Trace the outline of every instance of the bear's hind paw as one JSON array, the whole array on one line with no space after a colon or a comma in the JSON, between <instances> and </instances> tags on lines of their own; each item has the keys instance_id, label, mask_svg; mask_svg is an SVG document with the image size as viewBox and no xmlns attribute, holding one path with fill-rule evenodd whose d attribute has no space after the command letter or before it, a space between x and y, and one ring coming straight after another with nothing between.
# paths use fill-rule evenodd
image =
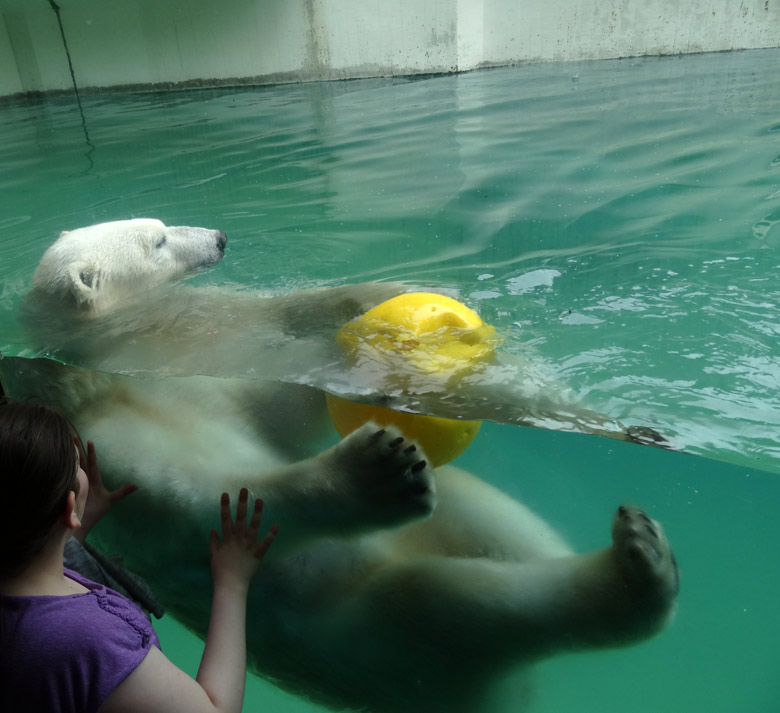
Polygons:
<instances>
[{"instance_id":1,"label":"bear's hind paw","mask_svg":"<svg viewBox=\"0 0 780 713\"><path fill-rule=\"evenodd\" d=\"M613 537L613 548L622 574L628 585L643 595L670 601L676 597L679 589L679 575L676 561L661 524L652 519L639 508L632 506L620 506L615 515L612 531Z\"/></svg>"}]
</instances>

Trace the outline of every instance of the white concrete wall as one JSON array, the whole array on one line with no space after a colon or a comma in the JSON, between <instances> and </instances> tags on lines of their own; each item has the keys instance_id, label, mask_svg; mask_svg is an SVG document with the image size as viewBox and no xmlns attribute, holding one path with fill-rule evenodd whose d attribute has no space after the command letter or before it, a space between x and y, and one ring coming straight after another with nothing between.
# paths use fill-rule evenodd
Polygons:
<instances>
[{"instance_id":1,"label":"white concrete wall","mask_svg":"<svg viewBox=\"0 0 780 713\"><path fill-rule=\"evenodd\" d=\"M76 80L80 88L195 82L205 83L266 83L446 72L532 61L567 60L773 47L780 45L780 0L95 0L58 0ZM47 0L0 0L0 95L70 88L71 78L56 16Z\"/></svg>"}]
</instances>

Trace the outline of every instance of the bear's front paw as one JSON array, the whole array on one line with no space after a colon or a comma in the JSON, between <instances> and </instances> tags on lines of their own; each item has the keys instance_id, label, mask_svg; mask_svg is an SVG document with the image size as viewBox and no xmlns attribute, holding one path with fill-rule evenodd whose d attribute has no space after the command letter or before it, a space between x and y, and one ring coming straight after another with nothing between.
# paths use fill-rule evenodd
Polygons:
<instances>
[{"instance_id":1,"label":"bear's front paw","mask_svg":"<svg viewBox=\"0 0 780 713\"><path fill-rule=\"evenodd\" d=\"M418 445L407 440L396 427L390 426L379 428L376 424L369 422L345 438L337 447L334 454L339 468L348 479L350 491L360 512L359 519L367 519L375 526L390 526L429 516L435 507L435 488L433 472L428 465L424 454Z\"/></svg>"},{"instance_id":2,"label":"bear's front paw","mask_svg":"<svg viewBox=\"0 0 780 713\"><path fill-rule=\"evenodd\" d=\"M676 561L661 524L652 519L636 506L620 506L614 518L612 531L613 539L613 549L622 575L627 585L643 598L654 600L661 604L673 601L679 591L679 575Z\"/></svg>"}]
</instances>

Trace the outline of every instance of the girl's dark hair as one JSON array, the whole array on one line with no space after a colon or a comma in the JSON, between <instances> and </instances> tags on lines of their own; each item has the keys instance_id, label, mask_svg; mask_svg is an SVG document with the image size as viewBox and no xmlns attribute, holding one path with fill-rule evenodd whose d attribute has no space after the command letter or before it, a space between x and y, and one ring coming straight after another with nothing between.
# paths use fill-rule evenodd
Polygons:
<instances>
[{"instance_id":1,"label":"girl's dark hair","mask_svg":"<svg viewBox=\"0 0 780 713\"><path fill-rule=\"evenodd\" d=\"M5 504L3 515L0 519L0 576L12 576L23 571L43 548L58 517L62 515L70 491L79 492L77 475L79 458L76 453L77 433L67 418L52 408L41 404L16 402L0 396L0 488Z\"/></svg>"}]
</instances>

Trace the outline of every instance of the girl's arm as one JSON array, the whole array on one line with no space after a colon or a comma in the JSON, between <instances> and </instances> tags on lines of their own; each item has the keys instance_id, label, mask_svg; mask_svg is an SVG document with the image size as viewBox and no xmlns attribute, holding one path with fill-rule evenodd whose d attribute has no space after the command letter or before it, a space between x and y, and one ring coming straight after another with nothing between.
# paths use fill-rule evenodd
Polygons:
<instances>
[{"instance_id":1,"label":"girl's arm","mask_svg":"<svg viewBox=\"0 0 780 713\"><path fill-rule=\"evenodd\" d=\"M208 692L210 698L220 709L240 711L243 700L246 668L246 606L249 584L263 557L274 539L278 528L275 524L262 541L257 543L263 504L262 500L257 500L248 530L246 524L248 493L245 488L240 491L235 526L231 518L228 493L223 493L221 501L221 523L223 538L221 544L216 532L212 530L210 546L212 575L214 583L213 597L207 639L197 678L198 683Z\"/></svg>"},{"instance_id":2,"label":"girl's arm","mask_svg":"<svg viewBox=\"0 0 780 713\"><path fill-rule=\"evenodd\" d=\"M243 703L246 668L246 602L249 584L268 548L274 540L278 528L274 525L261 542L257 542L263 501L257 500L249 526L246 521L248 493L243 488L240 492L235 524L231 519L228 494L223 494L221 502L222 542L212 530L210 548L214 590L209 627L204 652L196 680L191 678L172 663L157 648L152 648L139 666L106 700L101 708L101 713L211 713L240 713Z\"/></svg>"}]
</instances>

